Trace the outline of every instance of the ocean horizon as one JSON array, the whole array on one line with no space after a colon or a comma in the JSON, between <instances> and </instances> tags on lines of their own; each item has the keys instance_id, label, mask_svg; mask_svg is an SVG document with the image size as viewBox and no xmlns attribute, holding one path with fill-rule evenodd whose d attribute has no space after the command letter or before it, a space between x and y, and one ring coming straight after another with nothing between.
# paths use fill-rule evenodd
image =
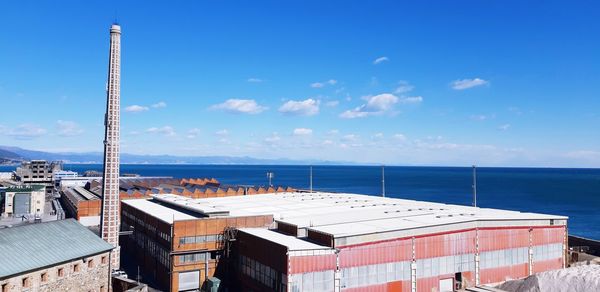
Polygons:
<instances>
[{"instance_id":1,"label":"ocean horizon","mask_svg":"<svg viewBox=\"0 0 600 292\"><path fill-rule=\"evenodd\" d=\"M510 167L477 167L477 207L501 209L568 216L569 234L600 240L600 211L600 169L586 168L532 168ZM389 197L463 205L473 205L472 167L393 166L385 166L385 195ZM121 164L121 174L130 173L145 176L169 176L179 178L204 177L214 178L225 184L248 185L268 185L267 172L274 172L273 184L303 189L309 189L309 166L295 165L215 165L163 164ZM318 191L356 193L371 195L382 195L381 166L317 165L313 167L313 189ZM87 170L102 171L102 164L65 164L64 169L82 173ZM16 166L1 166L0 171L13 171Z\"/></svg>"}]
</instances>

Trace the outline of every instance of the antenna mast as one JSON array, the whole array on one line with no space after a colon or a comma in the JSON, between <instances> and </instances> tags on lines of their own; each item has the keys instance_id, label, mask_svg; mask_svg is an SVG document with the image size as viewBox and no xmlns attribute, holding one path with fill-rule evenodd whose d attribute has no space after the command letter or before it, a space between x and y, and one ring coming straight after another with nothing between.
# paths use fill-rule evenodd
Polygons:
<instances>
[{"instance_id":1,"label":"antenna mast","mask_svg":"<svg viewBox=\"0 0 600 292\"><path fill-rule=\"evenodd\" d=\"M477 184L476 169L476 165L474 165L472 166L473 176L473 182L472 186L473 192L473 207L477 207Z\"/></svg>"}]
</instances>

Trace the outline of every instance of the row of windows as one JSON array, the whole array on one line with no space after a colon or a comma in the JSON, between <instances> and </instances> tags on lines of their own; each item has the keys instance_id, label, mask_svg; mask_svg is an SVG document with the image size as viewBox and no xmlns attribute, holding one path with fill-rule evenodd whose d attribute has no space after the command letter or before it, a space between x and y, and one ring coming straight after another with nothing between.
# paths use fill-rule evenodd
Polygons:
<instances>
[{"instance_id":1,"label":"row of windows","mask_svg":"<svg viewBox=\"0 0 600 292\"><path fill-rule=\"evenodd\" d=\"M538 246L533 246L533 260L536 261L550 260L553 259L562 258L563 254L563 248L562 243L551 244Z\"/></svg>"},{"instance_id":2,"label":"row of windows","mask_svg":"<svg viewBox=\"0 0 600 292\"><path fill-rule=\"evenodd\" d=\"M21 279L21 288L31 288L31 276L27 276L22 278ZM48 272L44 272L40 274L40 281L43 285L49 281L49 276ZM65 276L65 272L64 268L56 268L56 274L57 278L61 278ZM74 274L80 272L80 264L73 264L71 267ZM92 259L87 262L88 268L95 268L95 263L93 259ZM107 256L103 256L101 259L101 264L107 264L108 262ZM2 284L2 292L8 291L8 284Z\"/></svg>"},{"instance_id":3,"label":"row of windows","mask_svg":"<svg viewBox=\"0 0 600 292\"><path fill-rule=\"evenodd\" d=\"M192 254L181 255L177 257L180 264L192 263L197 262L203 262L207 260L210 256L208 253L194 253Z\"/></svg>"},{"instance_id":4,"label":"row of windows","mask_svg":"<svg viewBox=\"0 0 600 292\"><path fill-rule=\"evenodd\" d=\"M403 261L401 262L395 262L379 264L345 268L341 270L341 283L342 287L349 288L380 284L395 281L409 280L411 273L410 269L411 261Z\"/></svg>"},{"instance_id":5,"label":"row of windows","mask_svg":"<svg viewBox=\"0 0 600 292\"><path fill-rule=\"evenodd\" d=\"M290 275L290 287L292 292L310 291L315 292L323 292L334 291L334 270L328 270L326 271L320 271L301 274L294 274Z\"/></svg>"},{"instance_id":6,"label":"row of windows","mask_svg":"<svg viewBox=\"0 0 600 292\"><path fill-rule=\"evenodd\" d=\"M219 234L217 235L202 235L194 236L180 237L179 240L179 244L189 244L198 243L213 242L222 241L223 239L223 235Z\"/></svg>"},{"instance_id":7,"label":"row of windows","mask_svg":"<svg viewBox=\"0 0 600 292\"><path fill-rule=\"evenodd\" d=\"M516 248L501 250L482 252L480 254L480 268L484 269L502 267L528 263L529 256L528 254L529 250L528 247L522 247L520 248Z\"/></svg>"},{"instance_id":8,"label":"row of windows","mask_svg":"<svg viewBox=\"0 0 600 292\"><path fill-rule=\"evenodd\" d=\"M458 272L473 271L475 270L475 254L463 254L461 255L455 255L422 259L416 261L417 267L417 278L435 276L440 275L453 274Z\"/></svg>"},{"instance_id":9,"label":"row of windows","mask_svg":"<svg viewBox=\"0 0 600 292\"><path fill-rule=\"evenodd\" d=\"M240 262L239 263L241 273L268 287L272 290L279 291L286 291L284 279L285 279L285 275L268 266L261 263L253 259L241 255L239 258Z\"/></svg>"},{"instance_id":10,"label":"row of windows","mask_svg":"<svg viewBox=\"0 0 600 292\"><path fill-rule=\"evenodd\" d=\"M170 267L170 258L169 251L161 245L156 243L155 241L149 238L144 234L136 230L133 234L134 239L136 244L143 250L147 250L150 255L157 259L160 264L166 267Z\"/></svg>"}]
</instances>

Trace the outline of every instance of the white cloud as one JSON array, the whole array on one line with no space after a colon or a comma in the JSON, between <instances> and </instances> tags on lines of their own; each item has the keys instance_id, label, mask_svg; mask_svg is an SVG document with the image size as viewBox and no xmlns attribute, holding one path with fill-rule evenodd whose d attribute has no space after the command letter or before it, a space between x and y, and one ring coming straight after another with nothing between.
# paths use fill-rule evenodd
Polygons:
<instances>
[{"instance_id":1,"label":"white cloud","mask_svg":"<svg viewBox=\"0 0 600 292\"><path fill-rule=\"evenodd\" d=\"M229 135L229 131L227 129L224 129L220 130L214 133L218 136L225 136Z\"/></svg>"},{"instance_id":2,"label":"white cloud","mask_svg":"<svg viewBox=\"0 0 600 292\"><path fill-rule=\"evenodd\" d=\"M249 78L248 77L247 82L254 83L259 83L263 82L263 80L258 78Z\"/></svg>"},{"instance_id":3,"label":"white cloud","mask_svg":"<svg viewBox=\"0 0 600 292\"><path fill-rule=\"evenodd\" d=\"M335 135L339 134L339 130L335 129L333 129L329 131L326 133L329 135Z\"/></svg>"},{"instance_id":4,"label":"white cloud","mask_svg":"<svg viewBox=\"0 0 600 292\"><path fill-rule=\"evenodd\" d=\"M58 135L61 136L75 136L80 135L84 132L82 128L76 123L72 121L68 121L58 120L56 123L58 130Z\"/></svg>"},{"instance_id":5,"label":"white cloud","mask_svg":"<svg viewBox=\"0 0 600 292\"><path fill-rule=\"evenodd\" d=\"M201 130L197 128L193 128L189 130L188 129L187 135L186 137L190 139L196 138L201 131L199 131Z\"/></svg>"},{"instance_id":6,"label":"white cloud","mask_svg":"<svg viewBox=\"0 0 600 292\"><path fill-rule=\"evenodd\" d=\"M405 135L397 133L398 134L394 134L393 138L400 141L405 141L406 139Z\"/></svg>"},{"instance_id":7,"label":"white cloud","mask_svg":"<svg viewBox=\"0 0 600 292\"><path fill-rule=\"evenodd\" d=\"M488 116L484 115L472 115L469 117L473 120L478 121L483 121L488 119Z\"/></svg>"},{"instance_id":8,"label":"white cloud","mask_svg":"<svg viewBox=\"0 0 600 292\"><path fill-rule=\"evenodd\" d=\"M165 102L161 101L157 103L156 103L151 106L153 108L164 108L168 105Z\"/></svg>"},{"instance_id":9,"label":"white cloud","mask_svg":"<svg viewBox=\"0 0 600 292\"><path fill-rule=\"evenodd\" d=\"M319 106L320 102L311 98L301 101L297 101L291 100L286 102L279 108L279 112L286 114L308 116L315 115L319 113Z\"/></svg>"},{"instance_id":10,"label":"white cloud","mask_svg":"<svg viewBox=\"0 0 600 292\"><path fill-rule=\"evenodd\" d=\"M356 141L358 139L358 135L354 134L346 134L348 135L344 135L341 139L343 141L349 142Z\"/></svg>"},{"instance_id":11,"label":"white cloud","mask_svg":"<svg viewBox=\"0 0 600 292\"><path fill-rule=\"evenodd\" d=\"M421 96L414 96L410 97L402 97L399 99L399 103L406 104L413 104L420 103L423 101L423 97Z\"/></svg>"},{"instance_id":12,"label":"white cloud","mask_svg":"<svg viewBox=\"0 0 600 292\"><path fill-rule=\"evenodd\" d=\"M475 87L484 85L489 84L489 82L485 80L479 78L475 78L473 79L465 79L453 81L451 84L452 88L456 90L463 90Z\"/></svg>"},{"instance_id":13,"label":"white cloud","mask_svg":"<svg viewBox=\"0 0 600 292\"><path fill-rule=\"evenodd\" d=\"M405 81L399 81L399 85L394 92L397 94L400 94L407 93L413 90L414 88L414 86Z\"/></svg>"},{"instance_id":14,"label":"white cloud","mask_svg":"<svg viewBox=\"0 0 600 292\"><path fill-rule=\"evenodd\" d=\"M321 143L324 145L332 145L335 143L331 140L325 140Z\"/></svg>"},{"instance_id":15,"label":"white cloud","mask_svg":"<svg viewBox=\"0 0 600 292\"><path fill-rule=\"evenodd\" d=\"M363 97L367 102L365 108L366 110L374 112L386 111L392 108L393 105L398 102L399 98L392 94L380 94L375 96Z\"/></svg>"},{"instance_id":16,"label":"white cloud","mask_svg":"<svg viewBox=\"0 0 600 292\"><path fill-rule=\"evenodd\" d=\"M349 119L356 118L360 118L369 116L382 114L392 109L393 105L399 102L400 100L397 96L388 93L380 94L379 95L362 97L367 101L366 104L364 104L351 110L348 110L340 114L340 117ZM420 97L409 98L403 98L403 103L413 103L423 99Z\"/></svg>"},{"instance_id":17,"label":"white cloud","mask_svg":"<svg viewBox=\"0 0 600 292\"><path fill-rule=\"evenodd\" d=\"M328 107L337 107L335 106L339 105L339 101L335 100L331 101L329 101L324 104Z\"/></svg>"},{"instance_id":18,"label":"white cloud","mask_svg":"<svg viewBox=\"0 0 600 292\"><path fill-rule=\"evenodd\" d=\"M161 127L152 127L147 129L146 131L147 133L156 134L161 134L165 136L175 136L176 134L175 130L170 126L165 126Z\"/></svg>"},{"instance_id":19,"label":"white cloud","mask_svg":"<svg viewBox=\"0 0 600 292\"><path fill-rule=\"evenodd\" d=\"M130 105L132 106L127 106L125 109L126 112L138 113L139 112L148 111L149 109L149 108L145 106L135 105Z\"/></svg>"},{"instance_id":20,"label":"white cloud","mask_svg":"<svg viewBox=\"0 0 600 292\"><path fill-rule=\"evenodd\" d=\"M3 133L16 139L22 140L26 140L36 138L45 135L47 132L47 130L39 126L32 124L26 123L28 124L22 124L12 129L4 128L2 131Z\"/></svg>"},{"instance_id":21,"label":"white cloud","mask_svg":"<svg viewBox=\"0 0 600 292\"><path fill-rule=\"evenodd\" d=\"M372 139L377 140L384 138L384 134L382 133L377 133L373 135L372 138Z\"/></svg>"},{"instance_id":22,"label":"white cloud","mask_svg":"<svg viewBox=\"0 0 600 292\"><path fill-rule=\"evenodd\" d=\"M344 111L338 116L345 119L350 119L367 117L370 114L367 112L363 112L360 107L357 107L356 109Z\"/></svg>"},{"instance_id":23,"label":"white cloud","mask_svg":"<svg viewBox=\"0 0 600 292\"><path fill-rule=\"evenodd\" d=\"M578 150L576 151L572 151L567 153L566 156L569 158L579 159L591 161L598 160L600 161L600 151L584 150Z\"/></svg>"},{"instance_id":24,"label":"white cloud","mask_svg":"<svg viewBox=\"0 0 600 292\"><path fill-rule=\"evenodd\" d=\"M248 99L229 99L221 104L214 105L210 108L216 110L222 110L233 113L252 114L257 114L262 112L268 108L257 104L256 100Z\"/></svg>"},{"instance_id":25,"label":"white cloud","mask_svg":"<svg viewBox=\"0 0 600 292\"><path fill-rule=\"evenodd\" d=\"M376 58L373 62L373 64L379 64L384 62L389 61L389 58L385 56L381 56L383 57Z\"/></svg>"},{"instance_id":26,"label":"white cloud","mask_svg":"<svg viewBox=\"0 0 600 292\"><path fill-rule=\"evenodd\" d=\"M500 125L498 128L498 130L503 131L509 130L508 129L512 126L509 124L502 124L504 125Z\"/></svg>"},{"instance_id":27,"label":"white cloud","mask_svg":"<svg viewBox=\"0 0 600 292\"><path fill-rule=\"evenodd\" d=\"M277 142L281 140L281 139L278 134L279 133L274 132L271 136L265 138L264 141L269 144L272 144Z\"/></svg>"},{"instance_id":28,"label":"white cloud","mask_svg":"<svg viewBox=\"0 0 600 292\"><path fill-rule=\"evenodd\" d=\"M297 128L293 130L293 135L296 136L303 136L312 135L313 131L312 129L306 128Z\"/></svg>"},{"instance_id":29,"label":"white cloud","mask_svg":"<svg viewBox=\"0 0 600 292\"><path fill-rule=\"evenodd\" d=\"M337 84L337 80L331 79L324 82L315 82L311 84L310 83L310 87L315 88L322 88L328 85L333 85Z\"/></svg>"}]
</instances>

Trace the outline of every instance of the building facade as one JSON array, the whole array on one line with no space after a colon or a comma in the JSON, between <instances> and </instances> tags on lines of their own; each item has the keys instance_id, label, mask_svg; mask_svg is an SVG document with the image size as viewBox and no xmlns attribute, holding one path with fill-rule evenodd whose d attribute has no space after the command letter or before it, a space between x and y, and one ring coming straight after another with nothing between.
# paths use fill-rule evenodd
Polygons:
<instances>
[{"instance_id":1,"label":"building facade","mask_svg":"<svg viewBox=\"0 0 600 292\"><path fill-rule=\"evenodd\" d=\"M32 184L45 185L47 194L51 194L54 186L53 179L53 175L57 172L62 171L62 162L58 161L49 162L45 160L33 160L29 161L23 162L21 166L17 167L15 174L18 180L25 184Z\"/></svg>"},{"instance_id":2,"label":"building facade","mask_svg":"<svg viewBox=\"0 0 600 292\"><path fill-rule=\"evenodd\" d=\"M534 273L561 268L566 265L567 237L567 217L389 198L354 194L293 192L287 193L197 199L169 194L152 195L162 208L176 209L204 216L222 218L271 215L274 221L263 225L273 230L254 230L237 227L232 231L223 233L222 257L217 258L216 267L227 272L215 275L225 280L221 284L240 291L452 291L457 288L496 283L526 277ZM152 215L160 211L139 207ZM186 291L180 286L172 286L172 291ZM231 248L225 248L229 241Z\"/></svg>"},{"instance_id":3,"label":"building facade","mask_svg":"<svg viewBox=\"0 0 600 292\"><path fill-rule=\"evenodd\" d=\"M0 229L0 238L7 239L0 242L0 292L30 291L85 291L108 292L110 285L110 251L112 247L83 226L72 219L63 220L2 229Z\"/></svg>"},{"instance_id":4,"label":"building facade","mask_svg":"<svg viewBox=\"0 0 600 292\"><path fill-rule=\"evenodd\" d=\"M45 185L12 185L5 187L0 187L0 213L2 218L15 217L20 217L24 216L28 218L33 217L40 218L44 213L46 192L45 191Z\"/></svg>"},{"instance_id":5,"label":"building facade","mask_svg":"<svg viewBox=\"0 0 600 292\"><path fill-rule=\"evenodd\" d=\"M228 228L243 227L259 227L266 228L273 223L272 215L258 215L231 217L210 216L171 206L166 206L155 200L142 199L122 200L122 222L124 230L133 230L133 234L127 237L121 244L123 253L133 257L147 279L155 279L155 284L159 289L167 291L194 291L203 287L209 278L219 274L219 260L223 251L223 235Z\"/></svg>"}]
</instances>

